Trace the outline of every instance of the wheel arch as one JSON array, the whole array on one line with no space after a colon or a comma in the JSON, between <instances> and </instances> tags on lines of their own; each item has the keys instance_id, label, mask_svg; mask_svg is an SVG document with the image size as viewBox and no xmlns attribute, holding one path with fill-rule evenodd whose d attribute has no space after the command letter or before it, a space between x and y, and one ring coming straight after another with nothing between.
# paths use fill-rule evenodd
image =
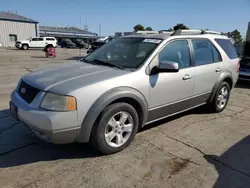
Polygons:
<instances>
[{"instance_id":1,"label":"wheel arch","mask_svg":"<svg viewBox=\"0 0 250 188\"><path fill-rule=\"evenodd\" d=\"M29 48L29 44L27 43L23 43L22 46L25 45L27 45Z\"/></svg>"},{"instance_id":2,"label":"wheel arch","mask_svg":"<svg viewBox=\"0 0 250 188\"><path fill-rule=\"evenodd\" d=\"M113 104L119 102L125 102L129 104L135 108L138 113L139 119L140 127L144 125L146 122L148 114L148 106L147 101L143 95L137 90L133 88L127 87L119 87L110 90L101 95L93 104L85 116L81 125L81 128L77 136L77 142L89 142L92 130L92 129L97 119L101 113L105 108L111 104Z\"/></svg>"},{"instance_id":3,"label":"wheel arch","mask_svg":"<svg viewBox=\"0 0 250 188\"><path fill-rule=\"evenodd\" d=\"M215 95L221 83L225 81L226 82L229 84L231 90L233 87L233 78L231 73L229 72L223 72L219 77L216 82L212 90L212 92L208 101L209 103L212 102Z\"/></svg>"}]
</instances>

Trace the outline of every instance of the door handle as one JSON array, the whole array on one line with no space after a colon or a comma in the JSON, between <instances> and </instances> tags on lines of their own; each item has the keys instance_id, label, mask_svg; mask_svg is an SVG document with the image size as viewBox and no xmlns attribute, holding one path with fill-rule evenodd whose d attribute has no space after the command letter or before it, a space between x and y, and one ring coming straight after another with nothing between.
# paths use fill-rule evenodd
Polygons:
<instances>
[{"instance_id":1,"label":"door handle","mask_svg":"<svg viewBox=\"0 0 250 188\"><path fill-rule=\"evenodd\" d=\"M193 78L188 74L186 74L183 78L183 80L187 80Z\"/></svg>"},{"instance_id":2,"label":"door handle","mask_svg":"<svg viewBox=\"0 0 250 188\"><path fill-rule=\"evenodd\" d=\"M221 68L218 67L215 71L217 72L221 72Z\"/></svg>"}]
</instances>

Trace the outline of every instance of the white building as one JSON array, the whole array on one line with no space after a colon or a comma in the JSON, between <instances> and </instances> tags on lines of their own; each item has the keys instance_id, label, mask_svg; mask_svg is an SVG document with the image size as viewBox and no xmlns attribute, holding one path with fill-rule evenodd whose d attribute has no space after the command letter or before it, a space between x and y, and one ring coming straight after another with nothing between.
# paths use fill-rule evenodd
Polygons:
<instances>
[{"instance_id":1,"label":"white building","mask_svg":"<svg viewBox=\"0 0 250 188\"><path fill-rule=\"evenodd\" d=\"M9 12L0 12L0 46L4 46L7 47L11 46L12 48L15 44L15 41L27 39L31 37L39 36L39 31L38 22L28 18Z\"/></svg>"}]
</instances>

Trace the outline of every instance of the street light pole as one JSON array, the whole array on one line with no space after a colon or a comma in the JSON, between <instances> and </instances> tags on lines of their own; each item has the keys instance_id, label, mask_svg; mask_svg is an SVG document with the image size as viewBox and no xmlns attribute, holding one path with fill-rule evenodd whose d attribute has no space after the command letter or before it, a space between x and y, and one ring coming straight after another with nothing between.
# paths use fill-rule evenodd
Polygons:
<instances>
[{"instance_id":1,"label":"street light pole","mask_svg":"<svg viewBox=\"0 0 250 188\"><path fill-rule=\"evenodd\" d=\"M99 24L99 38L101 35L101 24Z\"/></svg>"}]
</instances>

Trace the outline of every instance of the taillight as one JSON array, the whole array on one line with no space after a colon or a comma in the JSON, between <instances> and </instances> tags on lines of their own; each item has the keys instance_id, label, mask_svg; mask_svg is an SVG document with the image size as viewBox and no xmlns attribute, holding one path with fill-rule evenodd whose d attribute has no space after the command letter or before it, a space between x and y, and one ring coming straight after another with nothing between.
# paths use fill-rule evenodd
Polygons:
<instances>
[{"instance_id":1,"label":"taillight","mask_svg":"<svg viewBox=\"0 0 250 188\"><path fill-rule=\"evenodd\" d=\"M241 71L240 70L240 62L241 60L238 61L237 72Z\"/></svg>"}]
</instances>

